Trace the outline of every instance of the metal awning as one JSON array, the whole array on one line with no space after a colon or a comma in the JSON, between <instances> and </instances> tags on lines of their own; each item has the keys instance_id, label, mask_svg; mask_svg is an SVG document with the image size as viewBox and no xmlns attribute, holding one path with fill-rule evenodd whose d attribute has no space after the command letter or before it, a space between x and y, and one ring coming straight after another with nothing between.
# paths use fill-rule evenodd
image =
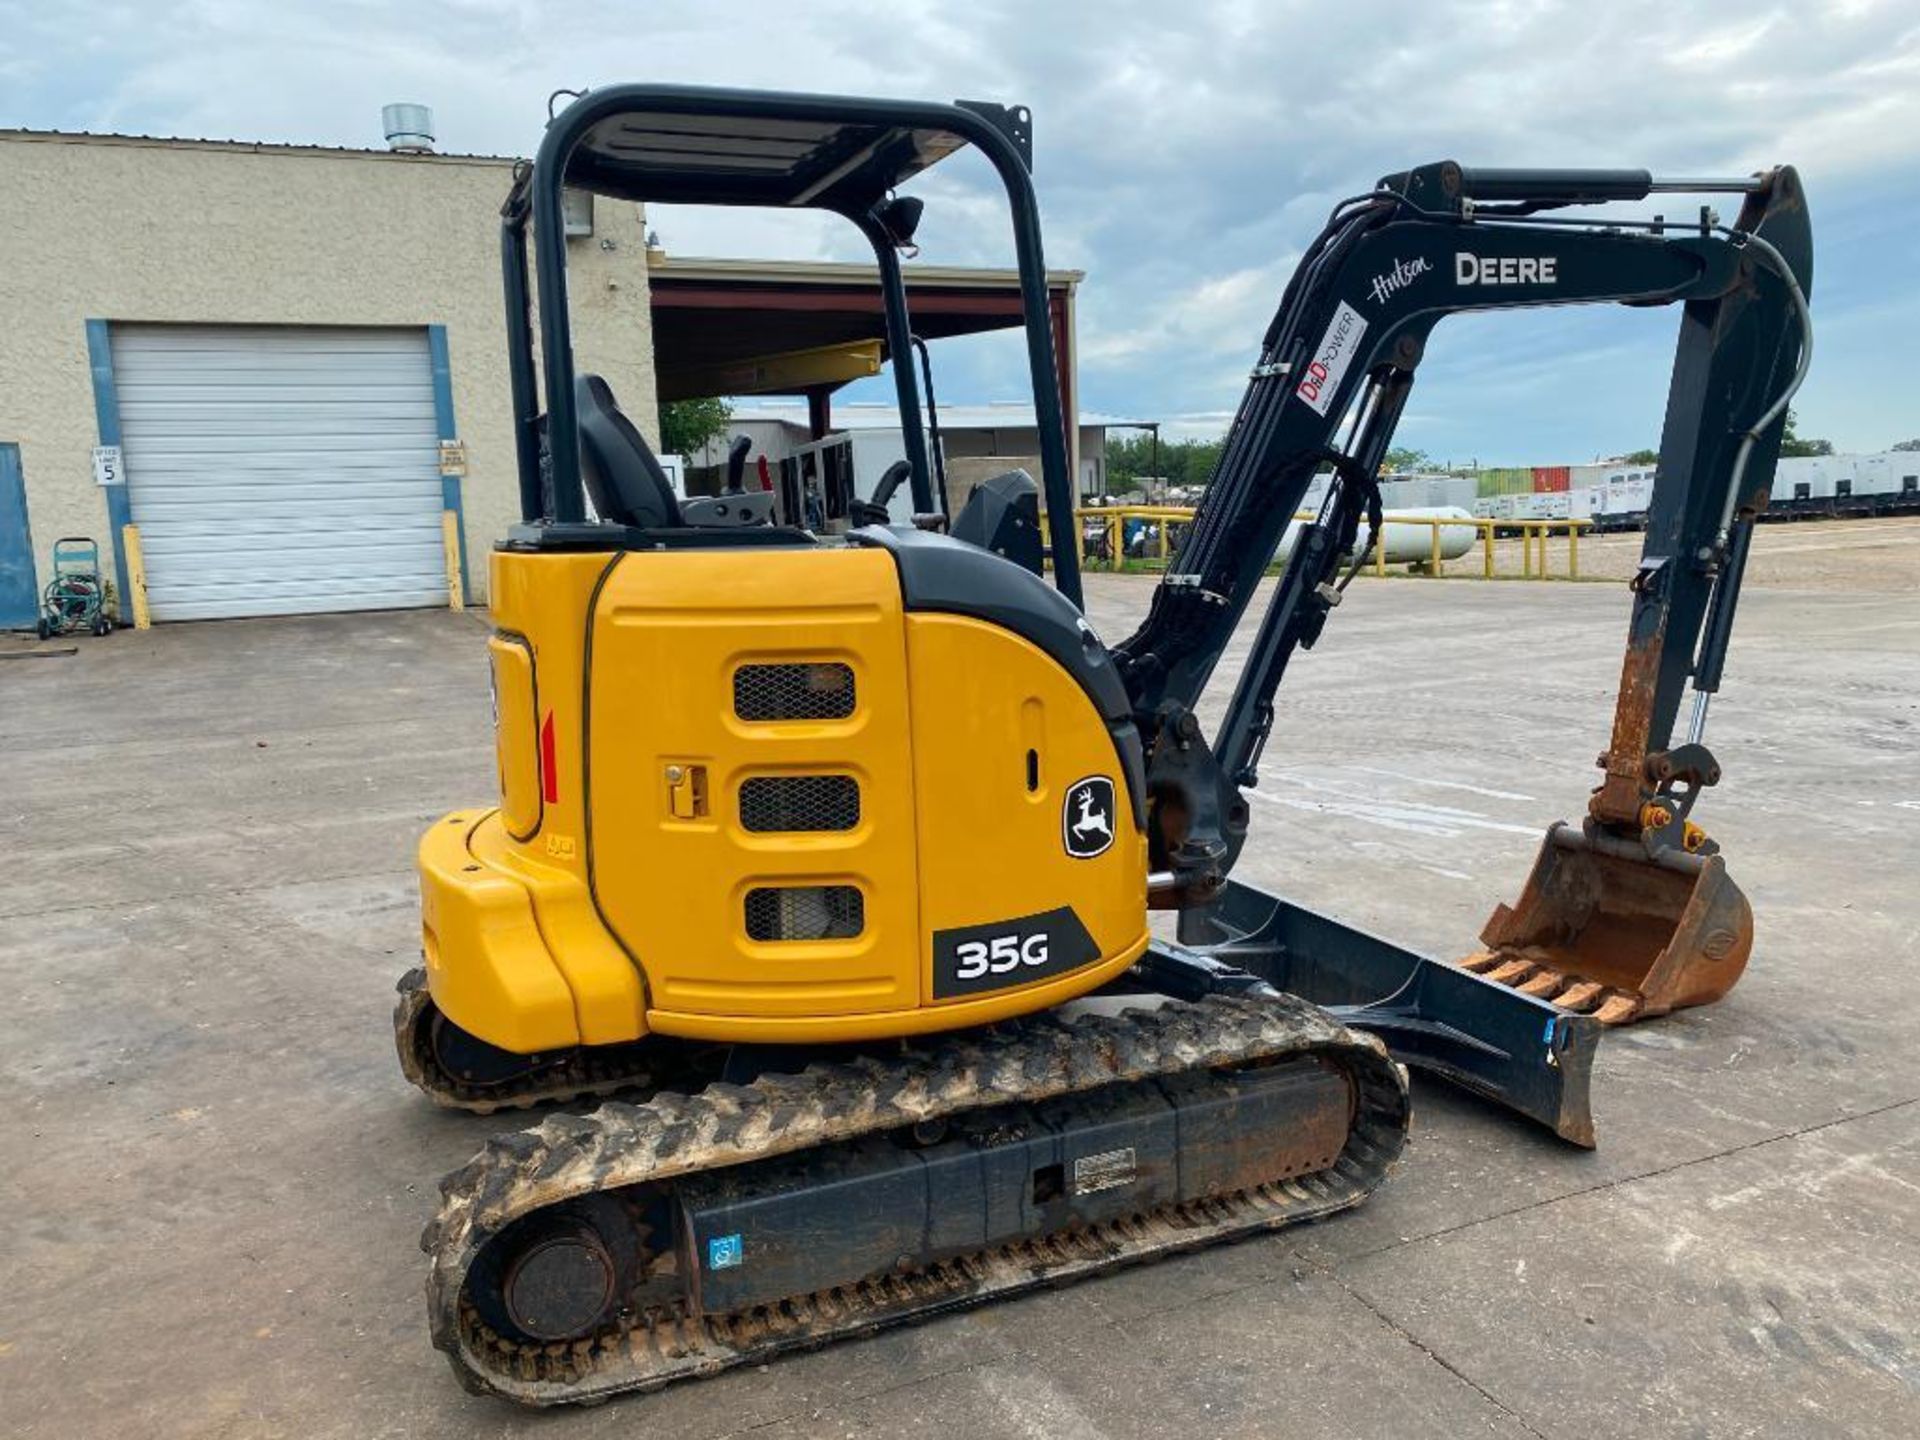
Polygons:
<instances>
[{"instance_id":1,"label":"metal awning","mask_svg":"<svg viewBox=\"0 0 1920 1440\"><path fill-rule=\"evenodd\" d=\"M690 259L659 260L648 271L659 399L672 400L719 394L808 394L871 375L887 352L883 294L876 266L838 263ZM916 265L904 275L916 333L928 341L1020 326L1024 315L1017 271ZM1066 333L1065 300L1082 277L1079 271L1057 270L1046 275L1056 331Z\"/></svg>"}]
</instances>

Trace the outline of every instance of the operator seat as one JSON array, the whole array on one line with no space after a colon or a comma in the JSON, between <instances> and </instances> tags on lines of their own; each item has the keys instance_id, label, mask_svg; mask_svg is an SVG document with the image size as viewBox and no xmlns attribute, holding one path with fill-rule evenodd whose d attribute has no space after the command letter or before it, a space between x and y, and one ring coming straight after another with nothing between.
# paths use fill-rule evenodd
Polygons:
<instances>
[{"instance_id":1,"label":"operator seat","mask_svg":"<svg viewBox=\"0 0 1920 1440\"><path fill-rule=\"evenodd\" d=\"M582 477L596 512L605 521L645 529L683 526L680 504L665 473L638 428L622 413L607 382L596 374L579 375L575 387Z\"/></svg>"}]
</instances>

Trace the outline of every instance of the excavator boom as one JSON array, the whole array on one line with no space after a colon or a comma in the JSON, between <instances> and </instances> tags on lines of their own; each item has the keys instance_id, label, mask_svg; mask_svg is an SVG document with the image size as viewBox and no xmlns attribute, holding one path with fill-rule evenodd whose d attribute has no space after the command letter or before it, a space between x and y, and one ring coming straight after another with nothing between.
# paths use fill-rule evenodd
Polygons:
<instances>
[{"instance_id":1,"label":"excavator boom","mask_svg":"<svg viewBox=\"0 0 1920 1440\"><path fill-rule=\"evenodd\" d=\"M1611 741L1584 827L1550 834L1522 901L1494 913L1470 969L1614 1022L1719 998L1737 978L1752 943L1751 911L1689 811L1721 771L1703 742L1707 698L1718 688L1755 514L1766 505L1788 401L1810 357L1811 230L1797 173L1783 167L1746 180L1661 182L1639 171L1474 171L1446 161L1385 178L1375 191L1341 204L1295 274L1267 334L1208 491L1143 625L1116 650L1149 754L1150 833L1160 904L1203 907L1218 895L1245 839L1247 789L1274 724L1274 696L1294 650L1314 644L1353 572L1339 573L1365 522L1375 543L1381 521L1376 478L1435 325L1451 313L1589 303L1684 307ZM1211 745L1201 740L1191 714L1313 476L1330 468L1336 479L1279 581ZM1703 207L1696 221L1591 222L1539 212L1679 190L1741 192L1744 207L1730 227ZM1671 743L1688 683L1698 697L1686 741Z\"/></svg>"}]
</instances>

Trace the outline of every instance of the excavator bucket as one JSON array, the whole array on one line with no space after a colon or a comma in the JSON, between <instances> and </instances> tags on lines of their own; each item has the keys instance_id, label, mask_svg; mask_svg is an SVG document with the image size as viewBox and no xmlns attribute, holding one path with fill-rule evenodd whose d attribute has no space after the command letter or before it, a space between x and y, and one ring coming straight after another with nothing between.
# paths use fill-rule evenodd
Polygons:
<instances>
[{"instance_id":1,"label":"excavator bucket","mask_svg":"<svg viewBox=\"0 0 1920 1440\"><path fill-rule=\"evenodd\" d=\"M1734 986L1746 966L1753 942L1753 918L1748 900L1728 876L1721 856L1670 851L1651 859L1638 844L1583 832L1563 823L1549 830L1518 903L1498 906L1480 934L1486 949L1460 962L1465 969L1608 1024L1625 1024L1720 999Z\"/></svg>"}]
</instances>

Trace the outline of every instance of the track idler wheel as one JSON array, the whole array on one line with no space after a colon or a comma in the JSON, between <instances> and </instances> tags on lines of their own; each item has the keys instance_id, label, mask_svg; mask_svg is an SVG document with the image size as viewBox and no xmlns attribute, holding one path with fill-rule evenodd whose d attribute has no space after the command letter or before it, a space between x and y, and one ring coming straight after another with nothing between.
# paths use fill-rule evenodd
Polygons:
<instances>
[{"instance_id":1,"label":"track idler wheel","mask_svg":"<svg viewBox=\"0 0 1920 1440\"><path fill-rule=\"evenodd\" d=\"M646 1270L644 1226L638 1223L633 1209L616 1195L584 1196L511 1224L488 1244L475 1274L486 1277L469 1292L482 1317L499 1333L523 1342L562 1343L583 1338L606 1328L619 1310L633 1302Z\"/></svg>"},{"instance_id":2,"label":"track idler wheel","mask_svg":"<svg viewBox=\"0 0 1920 1440\"><path fill-rule=\"evenodd\" d=\"M556 1342L592 1333L608 1315L616 1296L617 1268L611 1249L590 1223L575 1217L544 1217L535 1234L524 1237L507 1262L501 1296L507 1315L517 1329L533 1338Z\"/></svg>"}]
</instances>

